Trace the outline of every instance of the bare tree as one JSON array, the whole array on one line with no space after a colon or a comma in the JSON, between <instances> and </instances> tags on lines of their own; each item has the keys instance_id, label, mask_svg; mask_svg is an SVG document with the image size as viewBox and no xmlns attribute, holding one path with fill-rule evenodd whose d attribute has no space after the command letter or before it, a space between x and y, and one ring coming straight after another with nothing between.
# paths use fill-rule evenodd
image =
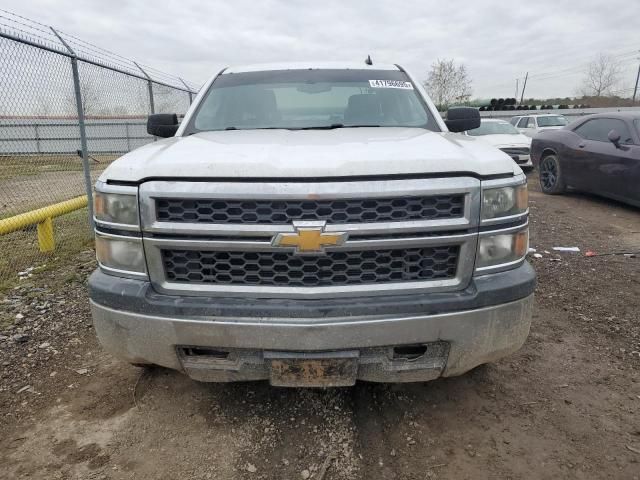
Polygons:
<instances>
[{"instance_id":1,"label":"bare tree","mask_svg":"<svg viewBox=\"0 0 640 480\"><path fill-rule=\"evenodd\" d=\"M436 104L439 109L443 110L455 103L463 103L468 101L471 95L471 80L468 75L464 64L457 65L453 59L439 59L431 65L431 69L424 85L432 99Z\"/></svg>"},{"instance_id":2,"label":"bare tree","mask_svg":"<svg viewBox=\"0 0 640 480\"><path fill-rule=\"evenodd\" d=\"M80 91L84 116L99 114L101 109L100 104L100 91L90 80L81 77L80 82ZM77 115L77 107L75 94L69 94L67 98L68 109L71 115Z\"/></svg>"},{"instance_id":3,"label":"bare tree","mask_svg":"<svg viewBox=\"0 0 640 480\"><path fill-rule=\"evenodd\" d=\"M52 102L49 96L42 93L38 93L36 99L37 97L37 103L36 114L42 116L48 116L52 115Z\"/></svg>"},{"instance_id":4,"label":"bare tree","mask_svg":"<svg viewBox=\"0 0 640 480\"><path fill-rule=\"evenodd\" d=\"M135 115L145 116L151 113L149 94L148 90L145 85L145 89L137 88L131 102L130 109L130 114Z\"/></svg>"},{"instance_id":5,"label":"bare tree","mask_svg":"<svg viewBox=\"0 0 640 480\"><path fill-rule=\"evenodd\" d=\"M612 94L614 88L618 83L620 75L620 68L614 57L608 54L600 53L593 61L589 63L583 83L580 89L580 93L584 96L608 96Z\"/></svg>"},{"instance_id":6,"label":"bare tree","mask_svg":"<svg viewBox=\"0 0 640 480\"><path fill-rule=\"evenodd\" d=\"M153 89L155 113L172 113L180 111L180 103L185 101L188 98L186 93L163 85L155 84L154 85Z\"/></svg>"}]
</instances>

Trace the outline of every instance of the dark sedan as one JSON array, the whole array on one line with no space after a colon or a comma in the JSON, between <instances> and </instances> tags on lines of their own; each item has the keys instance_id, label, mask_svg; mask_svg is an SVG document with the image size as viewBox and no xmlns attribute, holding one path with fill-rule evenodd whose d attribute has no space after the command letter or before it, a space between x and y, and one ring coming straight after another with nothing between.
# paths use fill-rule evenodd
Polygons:
<instances>
[{"instance_id":1,"label":"dark sedan","mask_svg":"<svg viewBox=\"0 0 640 480\"><path fill-rule=\"evenodd\" d=\"M534 165L538 167L541 187L543 192L549 194L561 194L568 188L590 192L640 207L640 112L606 113L586 116L558 130L543 131L532 140L531 155Z\"/></svg>"}]
</instances>

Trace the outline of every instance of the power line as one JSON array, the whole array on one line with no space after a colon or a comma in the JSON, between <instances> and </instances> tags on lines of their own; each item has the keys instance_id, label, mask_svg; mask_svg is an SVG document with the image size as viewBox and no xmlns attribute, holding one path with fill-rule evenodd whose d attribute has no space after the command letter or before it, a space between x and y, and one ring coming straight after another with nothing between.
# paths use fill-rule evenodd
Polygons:
<instances>
[{"instance_id":1,"label":"power line","mask_svg":"<svg viewBox=\"0 0 640 480\"><path fill-rule=\"evenodd\" d=\"M544 76L543 77L541 73L532 75L529 77L538 80L543 80L565 76L573 75L582 73L586 73L589 66L589 63L578 66L570 67L560 70L556 71L556 73L550 73ZM625 64L627 64L628 60L619 60L613 63L618 66Z\"/></svg>"},{"instance_id":2,"label":"power line","mask_svg":"<svg viewBox=\"0 0 640 480\"><path fill-rule=\"evenodd\" d=\"M536 84L558 78L574 76L587 73L587 70L591 61L578 64L558 69L542 71L542 72L529 73L527 77L529 81L534 79ZM637 55L638 50L634 51L626 51L617 53L610 56L617 60L613 63L617 66L624 66L631 65L631 61L633 56ZM499 83L491 83L490 87L501 87L511 85L513 84L510 82L503 82ZM524 77L517 77L515 81L523 81Z\"/></svg>"},{"instance_id":3,"label":"power line","mask_svg":"<svg viewBox=\"0 0 640 480\"><path fill-rule=\"evenodd\" d=\"M588 66L595 57L592 56L588 57L579 57L585 60L570 66L559 69L555 69L544 71L538 72L534 75L530 75L530 78L533 78L550 74L554 74L561 71L571 70ZM623 57L628 57L636 55L638 50L636 50L617 53L611 54L611 57L618 59L623 59Z\"/></svg>"}]
</instances>

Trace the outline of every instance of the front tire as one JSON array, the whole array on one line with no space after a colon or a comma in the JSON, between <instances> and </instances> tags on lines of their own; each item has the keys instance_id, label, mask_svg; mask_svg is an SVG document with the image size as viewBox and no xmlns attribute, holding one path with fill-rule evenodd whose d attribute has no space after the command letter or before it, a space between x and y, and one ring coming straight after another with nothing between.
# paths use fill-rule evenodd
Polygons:
<instances>
[{"instance_id":1,"label":"front tire","mask_svg":"<svg viewBox=\"0 0 640 480\"><path fill-rule=\"evenodd\" d=\"M548 154L543 157L539 167L539 176L541 189L545 194L556 195L564 193L566 190L566 186L559 160L556 154Z\"/></svg>"}]
</instances>

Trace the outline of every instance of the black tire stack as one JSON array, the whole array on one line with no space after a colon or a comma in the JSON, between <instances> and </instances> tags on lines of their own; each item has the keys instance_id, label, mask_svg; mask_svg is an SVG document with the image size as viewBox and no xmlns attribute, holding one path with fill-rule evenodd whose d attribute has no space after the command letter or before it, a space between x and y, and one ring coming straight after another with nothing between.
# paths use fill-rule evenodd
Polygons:
<instances>
[{"instance_id":1,"label":"black tire stack","mask_svg":"<svg viewBox=\"0 0 640 480\"><path fill-rule=\"evenodd\" d=\"M517 98L494 98L490 100L490 104L479 107L479 111L509 111L516 110L520 111L565 109L575 108L576 109L590 108L590 105L572 105L564 104L554 105L550 104L540 105L535 105L517 104Z\"/></svg>"},{"instance_id":2,"label":"black tire stack","mask_svg":"<svg viewBox=\"0 0 640 480\"><path fill-rule=\"evenodd\" d=\"M497 99L493 98L495 99L491 99L490 104L485 106L483 111L502 111L515 110L517 102L515 98L501 98Z\"/></svg>"}]
</instances>

